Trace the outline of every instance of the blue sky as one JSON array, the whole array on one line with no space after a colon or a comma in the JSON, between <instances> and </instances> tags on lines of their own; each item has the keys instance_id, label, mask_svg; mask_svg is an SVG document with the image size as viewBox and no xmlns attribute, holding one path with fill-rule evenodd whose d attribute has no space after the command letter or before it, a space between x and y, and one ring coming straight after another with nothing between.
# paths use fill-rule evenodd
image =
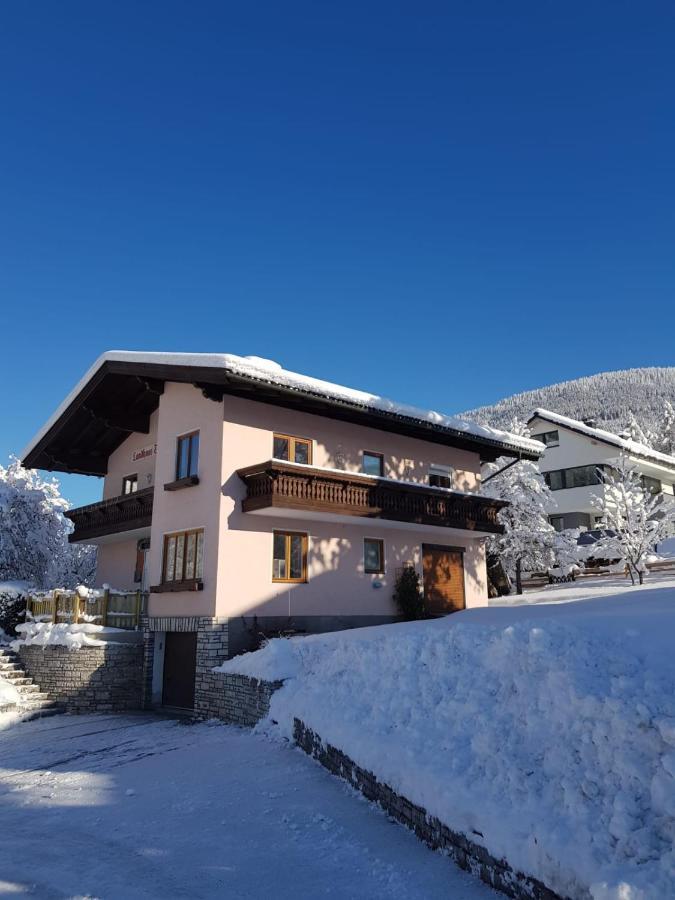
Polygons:
<instances>
[{"instance_id":1,"label":"blue sky","mask_svg":"<svg viewBox=\"0 0 675 900\"><path fill-rule=\"evenodd\" d=\"M451 413L495 400L514 392L597 371L673 363L675 263L675 12L671 4L538 2L517 3L60 3L5 4L0 14L0 294L4 323L0 370L0 459L19 451L101 351L109 348L223 351L272 357L287 367ZM98 481L66 478L65 493L78 503L98 498Z\"/></svg>"}]
</instances>

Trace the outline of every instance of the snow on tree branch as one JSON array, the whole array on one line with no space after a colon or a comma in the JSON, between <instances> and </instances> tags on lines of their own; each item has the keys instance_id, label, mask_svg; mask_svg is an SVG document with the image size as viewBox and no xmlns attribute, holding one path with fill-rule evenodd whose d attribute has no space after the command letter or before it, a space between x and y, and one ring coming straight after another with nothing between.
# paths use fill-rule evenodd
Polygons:
<instances>
[{"instance_id":1,"label":"snow on tree branch","mask_svg":"<svg viewBox=\"0 0 675 900\"><path fill-rule=\"evenodd\" d=\"M68 544L68 536L74 527L64 514L70 505L61 495L57 479L46 480L36 471L23 468L18 458L10 457L10 464L6 467L0 466L0 580L18 580L28 582L37 588L70 587L91 581L95 572L96 548L90 545Z\"/></svg>"},{"instance_id":2,"label":"snow on tree branch","mask_svg":"<svg viewBox=\"0 0 675 900\"><path fill-rule=\"evenodd\" d=\"M660 541L672 536L675 524L675 503L663 493L652 493L644 484L638 471L622 456L615 468L601 473L603 488L601 495L592 499L592 505L604 516L604 527L608 532L596 545L596 555L601 552L608 557L618 557L626 561L633 585L636 577L642 585L646 568L646 558Z\"/></svg>"}]
</instances>

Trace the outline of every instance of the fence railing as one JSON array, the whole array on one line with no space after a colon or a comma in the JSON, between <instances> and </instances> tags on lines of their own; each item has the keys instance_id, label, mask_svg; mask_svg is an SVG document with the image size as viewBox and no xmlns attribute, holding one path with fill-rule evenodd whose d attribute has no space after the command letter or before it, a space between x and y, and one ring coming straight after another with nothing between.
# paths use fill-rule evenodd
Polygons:
<instances>
[{"instance_id":1,"label":"fence railing","mask_svg":"<svg viewBox=\"0 0 675 900\"><path fill-rule=\"evenodd\" d=\"M88 622L93 624L129 630L137 630L140 626L141 617L146 610L147 596L144 592L117 592L106 590L97 593L91 598L82 598L77 591L65 590L55 590L43 595L39 594L31 595L27 598L27 618L48 620L54 623L78 624Z\"/></svg>"}]
</instances>

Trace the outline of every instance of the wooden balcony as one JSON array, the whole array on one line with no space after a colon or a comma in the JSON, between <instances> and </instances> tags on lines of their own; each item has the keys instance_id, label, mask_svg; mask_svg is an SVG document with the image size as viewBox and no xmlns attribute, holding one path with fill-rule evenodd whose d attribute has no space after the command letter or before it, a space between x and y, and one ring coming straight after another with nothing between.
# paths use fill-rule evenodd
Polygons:
<instances>
[{"instance_id":1,"label":"wooden balcony","mask_svg":"<svg viewBox=\"0 0 675 900\"><path fill-rule=\"evenodd\" d=\"M244 512L300 511L307 514L308 518L326 515L363 517L489 533L503 533L503 528L496 519L499 510L509 504L479 495L448 491L426 486L381 479L277 461L271 461L239 470L238 474L247 487L247 495L242 502Z\"/></svg>"},{"instance_id":2,"label":"wooden balcony","mask_svg":"<svg viewBox=\"0 0 675 900\"><path fill-rule=\"evenodd\" d=\"M75 529L69 537L70 542L90 540L107 535L150 527L152 515L154 489L150 487L138 491L67 511L65 515L74 523Z\"/></svg>"}]
</instances>

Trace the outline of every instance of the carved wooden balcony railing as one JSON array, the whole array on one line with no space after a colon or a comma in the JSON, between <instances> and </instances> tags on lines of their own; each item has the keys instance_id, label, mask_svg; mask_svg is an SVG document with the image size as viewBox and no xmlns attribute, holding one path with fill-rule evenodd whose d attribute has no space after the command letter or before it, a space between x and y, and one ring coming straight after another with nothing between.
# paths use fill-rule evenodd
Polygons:
<instances>
[{"instance_id":1,"label":"carved wooden balcony railing","mask_svg":"<svg viewBox=\"0 0 675 900\"><path fill-rule=\"evenodd\" d=\"M492 533L503 533L503 528L496 519L498 511L508 504L478 494L474 495L397 482L390 479L376 479L361 475L292 464L273 460L237 471L247 488L247 495L242 502L243 511L250 512L271 508L300 510L309 513L326 513L374 518Z\"/></svg>"},{"instance_id":2,"label":"carved wooden balcony railing","mask_svg":"<svg viewBox=\"0 0 675 900\"><path fill-rule=\"evenodd\" d=\"M70 542L75 542L150 526L153 506L153 488L149 487L138 491L67 511L65 515L74 523L75 529L69 537Z\"/></svg>"}]
</instances>

